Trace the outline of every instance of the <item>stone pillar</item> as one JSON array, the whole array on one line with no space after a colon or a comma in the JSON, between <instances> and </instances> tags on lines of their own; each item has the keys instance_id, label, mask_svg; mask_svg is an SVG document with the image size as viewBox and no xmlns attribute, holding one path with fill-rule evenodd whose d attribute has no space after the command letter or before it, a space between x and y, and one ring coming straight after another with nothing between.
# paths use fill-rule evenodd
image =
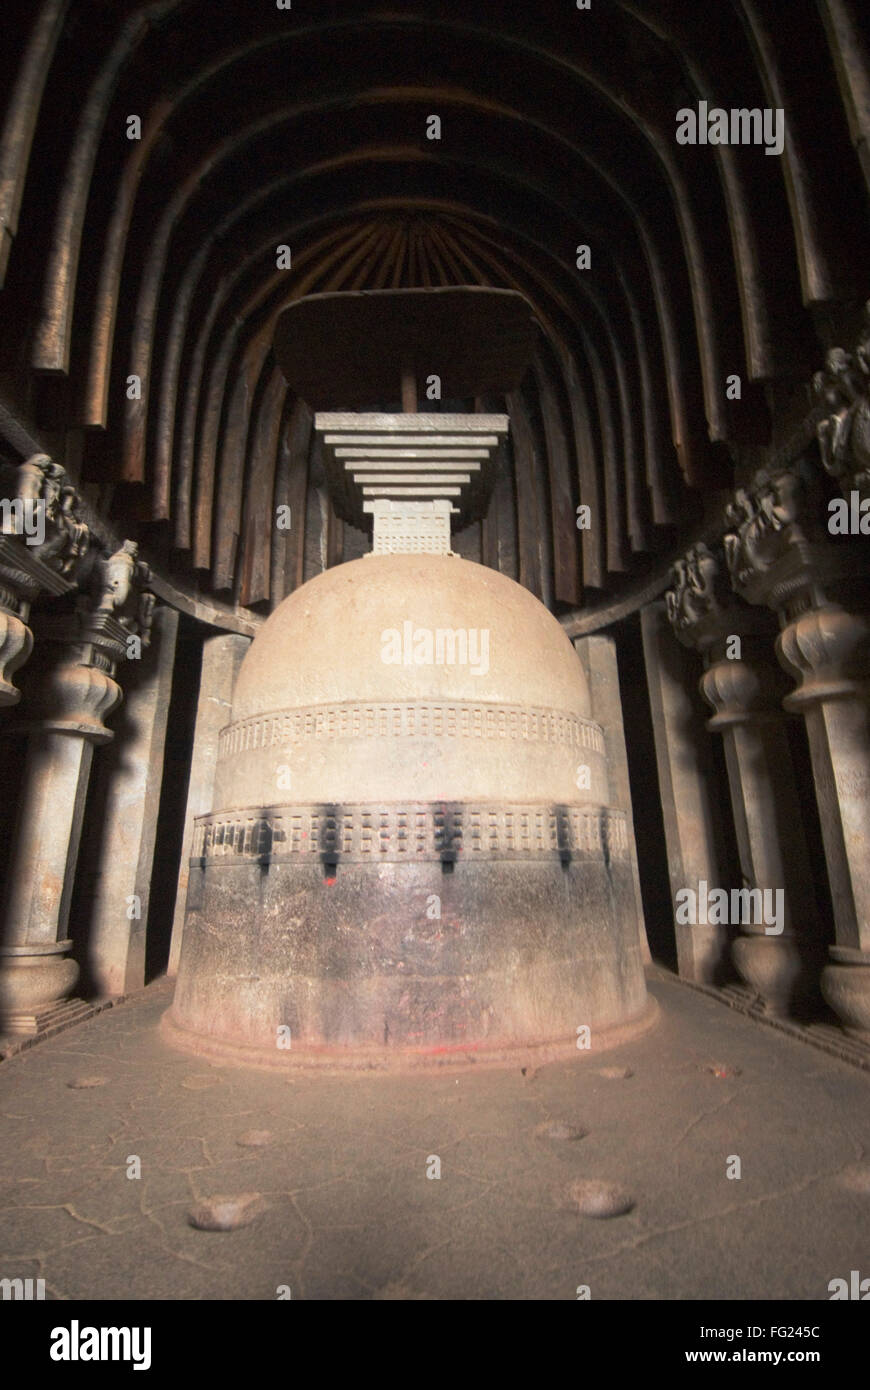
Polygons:
<instances>
[{"instance_id":1,"label":"stone pillar","mask_svg":"<svg viewBox=\"0 0 870 1390\"><path fill-rule=\"evenodd\" d=\"M831 962L822 973L822 992L848 1029L870 1040L870 739L870 629L866 542L830 538L820 480L811 459L801 459L788 468L758 474L750 493L740 492L728 515L735 530L724 539L734 587L753 603L765 603L777 613L781 630L776 645L778 658L799 685L784 701L787 709L803 714L806 722L833 906L836 943L830 948ZM819 426L823 460L837 451L825 433L832 420Z\"/></svg>"},{"instance_id":2,"label":"stone pillar","mask_svg":"<svg viewBox=\"0 0 870 1390\"><path fill-rule=\"evenodd\" d=\"M850 613L832 602L804 613L784 626L777 643L781 660L799 681L798 687L786 700L787 707L805 715L835 918L836 943L830 947L831 960L821 974L822 993L848 1029L870 1042L870 701L870 622L866 614Z\"/></svg>"},{"instance_id":3,"label":"stone pillar","mask_svg":"<svg viewBox=\"0 0 870 1390\"><path fill-rule=\"evenodd\" d=\"M592 718L603 728L607 750L607 765L610 788L610 803L626 810L628 820L629 851L634 881L638 928L642 959L648 964L651 959L645 926L644 912L638 867L630 785L615 641L606 634L595 634L588 637L575 639L574 644L585 670L592 700Z\"/></svg>"},{"instance_id":4,"label":"stone pillar","mask_svg":"<svg viewBox=\"0 0 870 1390\"><path fill-rule=\"evenodd\" d=\"M45 674L38 704L38 718L30 727L23 789L8 867L8 882L4 905L4 943L0 950L0 1026L7 1032L36 1032L40 1017L69 993L78 978L78 966L67 956L72 943L67 934L70 900L94 745L108 741L112 736L101 720L120 702L121 689L106 671L81 663L72 650Z\"/></svg>"},{"instance_id":5,"label":"stone pillar","mask_svg":"<svg viewBox=\"0 0 870 1390\"><path fill-rule=\"evenodd\" d=\"M688 672L686 655L674 640L663 602L656 602L641 610L641 626L653 724L672 902L681 889L694 888L702 881L713 884L721 882L709 741L692 691L697 679ZM729 934L726 926L705 924L685 925L674 922L679 972L686 979L707 983L718 981L729 957Z\"/></svg>"},{"instance_id":6,"label":"stone pillar","mask_svg":"<svg viewBox=\"0 0 870 1390\"><path fill-rule=\"evenodd\" d=\"M120 552L96 563L97 595L95 606L64 617L48 617L36 627L37 655L25 672L23 705L27 715L28 748L23 785L10 855L3 916L4 932L0 955L0 1027L8 1033L38 1032L41 1018L66 997L78 977L78 966L68 957L71 942L67 935L71 896L94 746L108 742L113 737L102 721L119 703L122 691L114 679L116 665L130 653L130 643L146 640L154 596L138 594L138 585L148 577L147 567L136 561L136 544L127 541ZM140 605L137 620L123 614L130 596Z\"/></svg>"},{"instance_id":7,"label":"stone pillar","mask_svg":"<svg viewBox=\"0 0 870 1390\"><path fill-rule=\"evenodd\" d=\"M96 886L89 920L88 945L90 971L101 996L118 996L145 985L145 940L163 770L163 760L179 619L176 611L162 606L155 611L151 645L140 663L131 663L114 743L106 752L100 772L107 780L107 796L101 811L104 827Z\"/></svg>"},{"instance_id":8,"label":"stone pillar","mask_svg":"<svg viewBox=\"0 0 870 1390\"><path fill-rule=\"evenodd\" d=\"M179 876L167 973L171 978L177 974L187 901L189 863L192 847L195 818L213 811L212 800L220 730L231 721L233 691L238 670L250 644L251 638L231 633L222 633L206 638L203 643L201 675Z\"/></svg>"},{"instance_id":9,"label":"stone pillar","mask_svg":"<svg viewBox=\"0 0 870 1390\"><path fill-rule=\"evenodd\" d=\"M722 643L707 656L709 664L701 682L701 691L715 713L706 726L723 736L743 883L768 895L768 904L782 903L782 914L777 922L743 922L732 946L732 957L739 973L763 1001L768 1012L786 1015L818 998L818 976L824 952L819 933L812 878L789 745L780 701L781 693L769 641L745 634L740 637L743 659L725 657Z\"/></svg>"}]
</instances>

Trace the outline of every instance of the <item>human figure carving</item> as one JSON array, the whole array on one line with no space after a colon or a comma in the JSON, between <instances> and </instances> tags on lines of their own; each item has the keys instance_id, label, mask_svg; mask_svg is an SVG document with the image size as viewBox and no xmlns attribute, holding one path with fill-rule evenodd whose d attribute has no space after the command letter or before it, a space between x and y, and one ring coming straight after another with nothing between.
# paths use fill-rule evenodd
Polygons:
<instances>
[{"instance_id":1,"label":"human figure carving","mask_svg":"<svg viewBox=\"0 0 870 1390\"><path fill-rule=\"evenodd\" d=\"M665 599L669 620L676 631L686 631L692 628L719 604L719 597L717 593L720 566L714 553L705 543L701 542L692 547L683 558L676 561L672 570L672 580L674 587L666 592Z\"/></svg>"},{"instance_id":2,"label":"human figure carving","mask_svg":"<svg viewBox=\"0 0 870 1390\"><path fill-rule=\"evenodd\" d=\"M71 485L61 488L60 507L58 521L67 538L68 544L62 567L62 573L68 574L75 568L78 561L87 550L90 537L89 527L81 519L79 512L80 501L76 490Z\"/></svg>"},{"instance_id":3,"label":"human figure carving","mask_svg":"<svg viewBox=\"0 0 870 1390\"><path fill-rule=\"evenodd\" d=\"M735 491L734 497L725 508L725 518L728 524L735 529L724 536L723 541L727 566L733 579L738 580L742 573L747 572L750 567L744 563L744 550L746 530L755 513L755 508L747 492L740 488Z\"/></svg>"},{"instance_id":4,"label":"human figure carving","mask_svg":"<svg viewBox=\"0 0 870 1390\"><path fill-rule=\"evenodd\" d=\"M803 493L799 476L787 469L768 475L761 475L762 484L758 494L760 528L778 533L797 522Z\"/></svg>"}]
</instances>

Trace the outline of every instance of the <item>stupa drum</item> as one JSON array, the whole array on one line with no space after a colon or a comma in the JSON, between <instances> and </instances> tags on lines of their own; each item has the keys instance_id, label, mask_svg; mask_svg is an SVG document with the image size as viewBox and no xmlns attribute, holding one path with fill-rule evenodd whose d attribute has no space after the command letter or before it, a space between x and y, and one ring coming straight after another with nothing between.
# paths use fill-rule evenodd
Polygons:
<instances>
[{"instance_id":1,"label":"stupa drum","mask_svg":"<svg viewBox=\"0 0 870 1390\"><path fill-rule=\"evenodd\" d=\"M327 571L284 599L256 637L237 677L232 721L221 735L213 814L197 820L183 949L175 1000L167 1024L178 1043L275 1063L322 1059L361 1065L404 1059L497 1056L516 1048L572 1043L584 1024L597 1032L641 1018L646 1006L625 810L610 806L603 732L592 719L583 667L559 624L530 592L497 572L448 554L374 554Z\"/></svg>"}]
</instances>

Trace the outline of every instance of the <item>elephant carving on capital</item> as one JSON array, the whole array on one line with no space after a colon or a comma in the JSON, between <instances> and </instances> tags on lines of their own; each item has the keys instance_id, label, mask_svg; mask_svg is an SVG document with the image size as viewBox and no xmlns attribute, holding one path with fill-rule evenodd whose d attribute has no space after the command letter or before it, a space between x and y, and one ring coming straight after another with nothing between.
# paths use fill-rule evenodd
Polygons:
<instances>
[{"instance_id":1,"label":"elephant carving on capital","mask_svg":"<svg viewBox=\"0 0 870 1390\"><path fill-rule=\"evenodd\" d=\"M125 540L121 548L109 556L100 560L97 567L100 589L100 594L97 611L110 613L123 609L128 600L137 564L138 546L136 542Z\"/></svg>"},{"instance_id":2,"label":"elephant carving on capital","mask_svg":"<svg viewBox=\"0 0 870 1390\"><path fill-rule=\"evenodd\" d=\"M138 634L147 645L152 623L155 598L145 587L153 577L150 567L138 558L138 543L127 539L120 548L112 554L98 560L95 574L98 597L95 612L113 615L127 631Z\"/></svg>"},{"instance_id":3,"label":"elephant carving on capital","mask_svg":"<svg viewBox=\"0 0 870 1390\"><path fill-rule=\"evenodd\" d=\"M15 474L15 502L9 509L10 521L4 528L7 533L23 535L32 554L51 569L65 577L72 577L87 552L91 539L89 527L80 517L80 499L64 468L45 454L35 454L17 467Z\"/></svg>"}]
</instances>

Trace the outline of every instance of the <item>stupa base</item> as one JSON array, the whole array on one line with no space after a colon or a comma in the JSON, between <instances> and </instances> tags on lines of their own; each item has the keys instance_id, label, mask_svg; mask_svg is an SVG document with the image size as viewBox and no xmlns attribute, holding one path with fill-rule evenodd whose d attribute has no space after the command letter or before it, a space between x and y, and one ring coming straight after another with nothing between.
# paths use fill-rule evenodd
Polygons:
<instances>
[{"instance_id":1,"label":"stupa base","mask_svg":"<svg viewBox=\"0 0 870 1390\"><path fill-rule=\"evenodd\" d=\"M435 1045L426 1047L292 1046L286 1050L245 1045L180 1027L173 1019L171 1008L163 1015L160 1027L165 1041L175 1049L222 1063L265 1070L331 1072L359 1071L370 1073L403 1072L481 1068L516 1068L528 1071L549 1063L596 1059L638 1038L658 1024L660 1012L657 1002L648 995L641 1015L627 1022L592 1030L588 1047L579 1048L577 1036L555 1038L534 1043L505 1043L492 1039L477 1044Z\"/></svg>"},{"instance_id":2,"label":"stupa base","mask_svg":"<svg viewBox=\"0 0 870 1390\"><path fill-rule=\"evenodd\" d=\"M325 871L319 863L210 861L206 868L193 868L182 965L166 1029L177 1046L272 1065L372 1066L442 1064L446 1058L514 1061L521 1049L566 1054L602 1045L604 1034L644 1019L647 999L633 909L634 889L629 861L574 851L569 863L555 857L459 860L446 866L438 862L342 863Z\"/></svg>"}]
</instances>

